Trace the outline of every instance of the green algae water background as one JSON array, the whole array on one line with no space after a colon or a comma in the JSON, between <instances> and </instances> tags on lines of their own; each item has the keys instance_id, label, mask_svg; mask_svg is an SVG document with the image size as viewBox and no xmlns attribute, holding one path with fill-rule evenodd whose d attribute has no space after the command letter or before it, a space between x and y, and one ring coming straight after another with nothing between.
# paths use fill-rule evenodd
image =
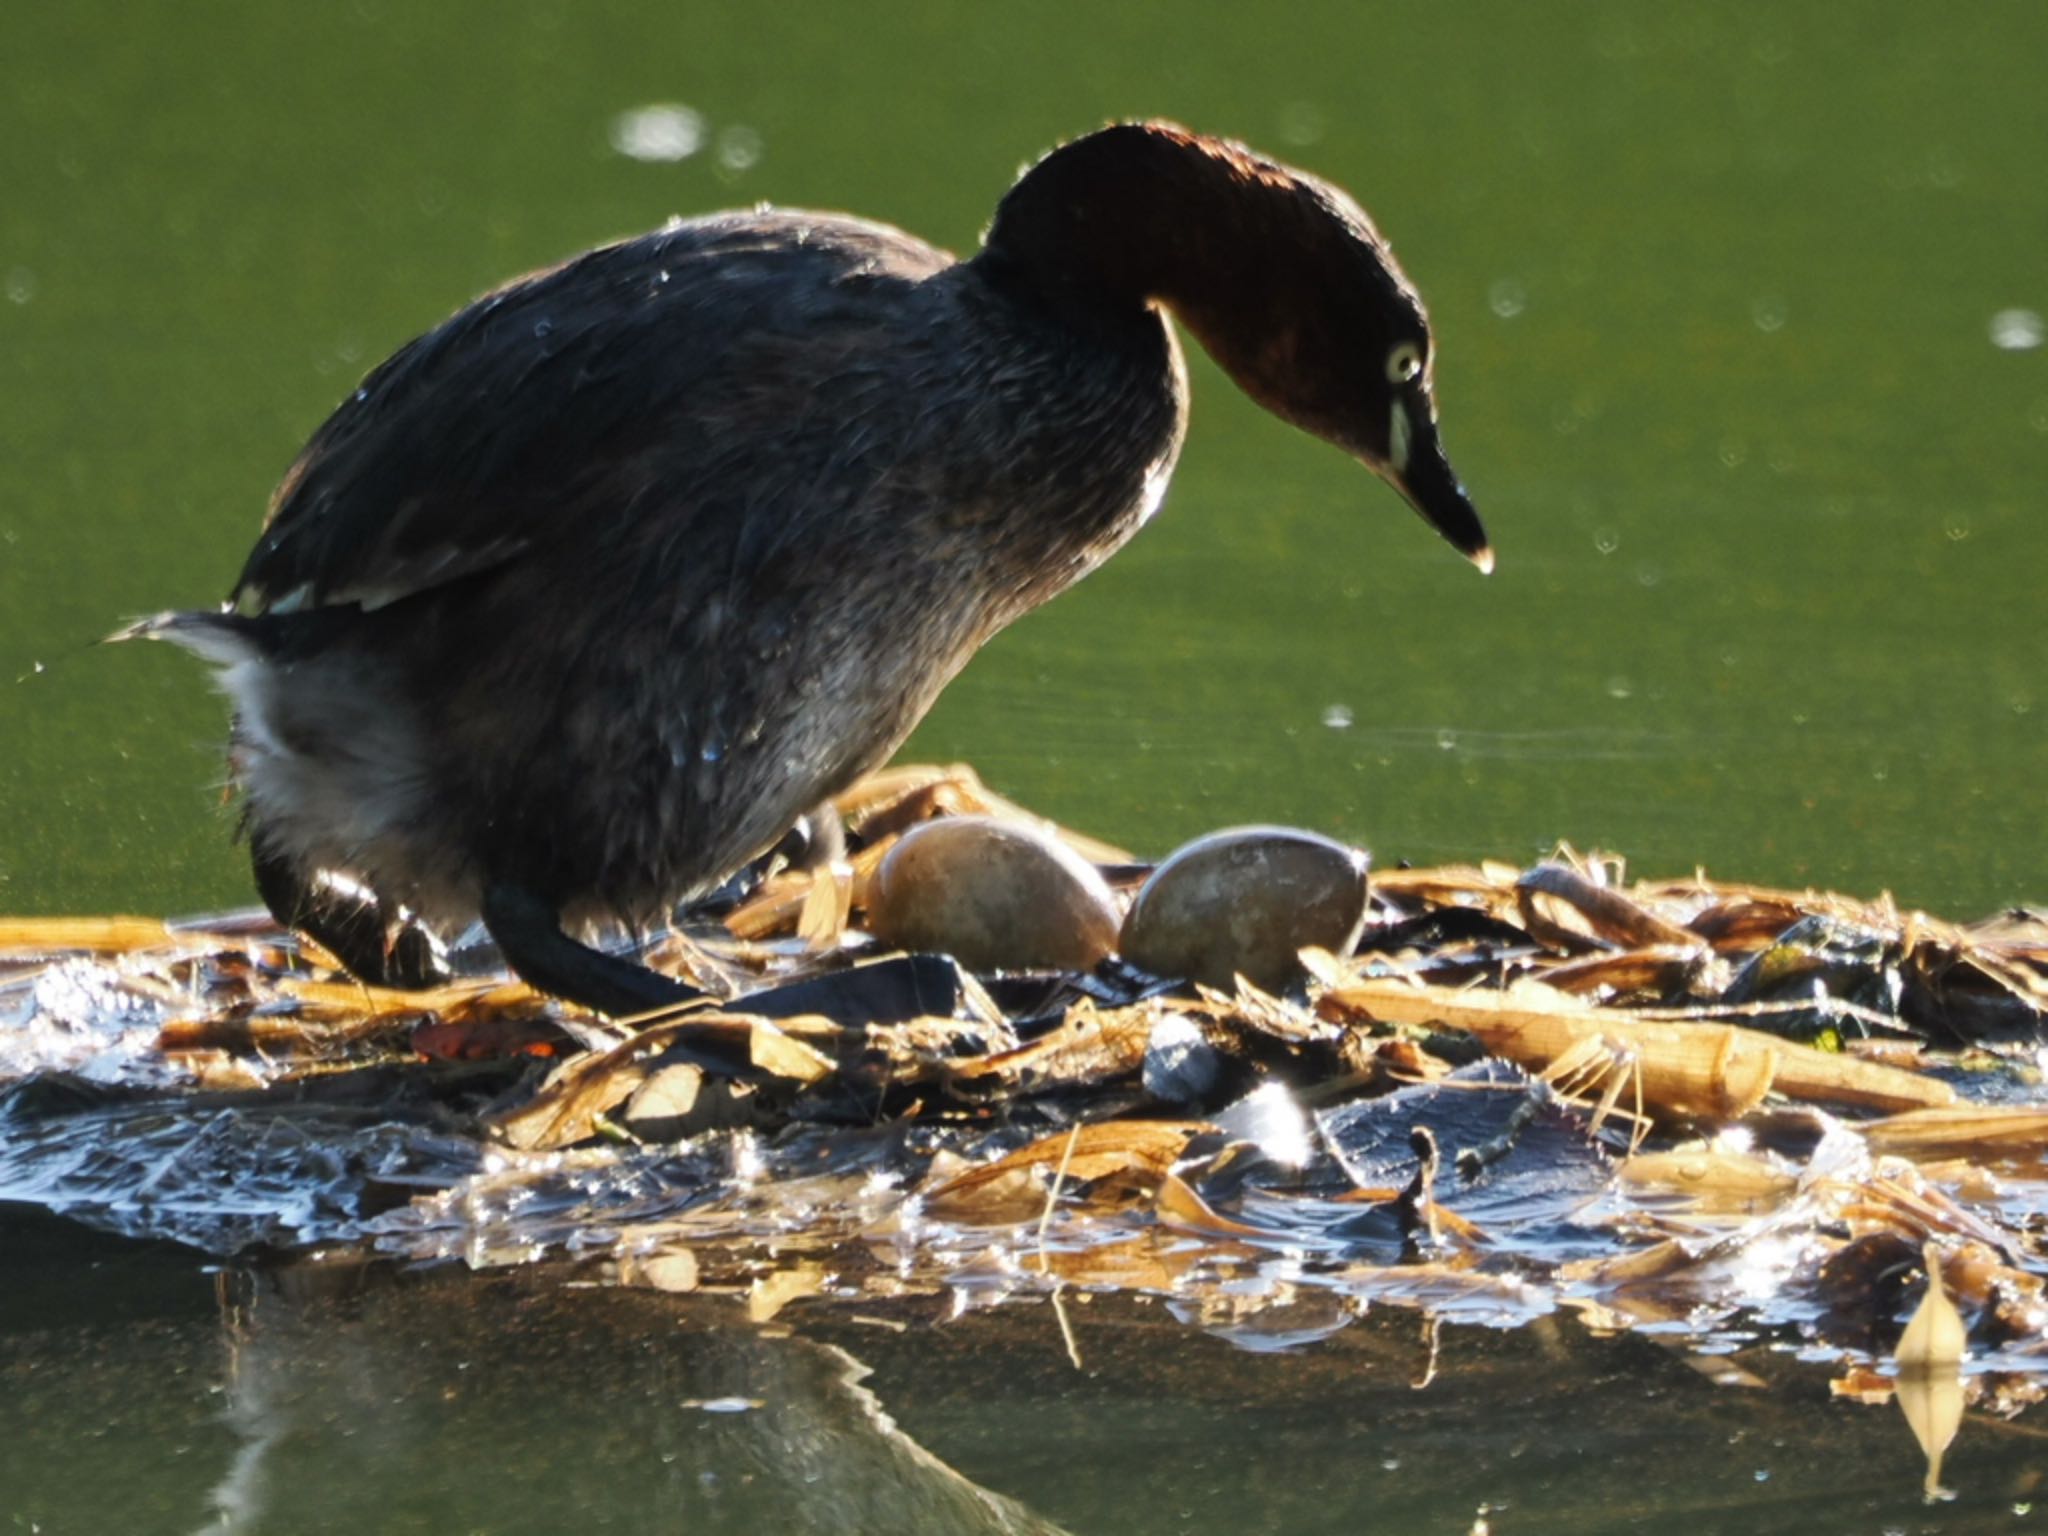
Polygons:
<instances>
[{"instance_id":1,"label":"green algae water background","mask_svg":"<svg viewBox=\"0 0 2048 1536\"><path fill-rule=\"evenodd\" d=\"M162 648L90 645L126 617L220 598L253 537L269 489L304 437L378 358L497 280L666 217L761 201L862 211L965 251L1022 161L1112 116L1163 115L1241 139L1341 182L1375 212L1434 311L1445 436L1500 550L1499 573L1480 579L1361 469L1262 414L1196 357L1192 436L1164 515L1101 574L996 640L943 698L908 753L973 761L1003 791L1147 854L1233 821L1297 821L1369 844L1382 861L1535 856L1559 839L1627 852L1637 869L1876 890L1961 917L2047 894L2048 543L2039 524L2048 485L2047 11L2039 7L1411 4L847 7L606 3L117 6L90 2L9 12L0 75L0 911L195 911L253 899L219 796L223 710L195 664Z\"/></svg>"},{"instance_id":2,"label":"green algae water background","mask_svg":"<svg viewBox=\"0 0 2048 1536\"><path fill-rule=\"evenodd\" d=\"M0 14L0 912L211 910L254 900L220 795L224 711L196 664L163 648L92 644L126 618L225 594L275 481L305 437L379 358L502 278L668 218L761 201L857 210L965 252L1021 163L1112 116L1161 115L1241 139L1344 184L1377 215L1433 309L1446 440L1496 539L1499 573L1479 578L1362 469L1257 411L1193 353L1194 425L1166 512L1102 573L994 641L946 694L908 753L974 762L1002 791L1147 854L1234 821L1295 821L1369 844L1381 861L1535 857L1561 839L1624 851L1639 871L1829 885L1965 917L2048 894L2048 534L2047 6L1494 0L846 5L626 0L64 3ZM1947 1463L1957 1503L1923 1506L1920 1457L1897 1413L1836 1402L1789 1335L1746 1352L1774 1390L1728 1389L1649 1333L1598 1339L1564 1315L1509 1334L1379 1306L1322 1346L1254 1353L1170 1321L1170 1306L1075 1294L897 1334L886 1319L827 1315L760 1330L646 1291L565 1287L556 1273L360 1275L343 1264L203 1272L195 1255L0 1207L0 1528L48 1531L1534 1531L2030 1530L2041 1521L2035 1428L1974 1411Z\"/></svg>"}]
</instances>

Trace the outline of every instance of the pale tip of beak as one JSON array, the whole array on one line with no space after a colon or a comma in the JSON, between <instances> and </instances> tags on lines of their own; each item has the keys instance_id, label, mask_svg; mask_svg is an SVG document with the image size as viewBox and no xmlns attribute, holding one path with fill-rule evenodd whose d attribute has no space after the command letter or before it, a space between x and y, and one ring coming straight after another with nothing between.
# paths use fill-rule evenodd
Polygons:
<instances>
[{"instance_id":1,"label":"pale tip of beak","mask_svg":"<svg viewBox=\"0 0 2048 1536\"><path fill-rule=\"evenodd\" d=\"M1495 562L1495 554L1490 546L1483 546L1467 555L1469 559L1482 575L1489 575L1493 573Z\"/></svg>"}]
</instances>

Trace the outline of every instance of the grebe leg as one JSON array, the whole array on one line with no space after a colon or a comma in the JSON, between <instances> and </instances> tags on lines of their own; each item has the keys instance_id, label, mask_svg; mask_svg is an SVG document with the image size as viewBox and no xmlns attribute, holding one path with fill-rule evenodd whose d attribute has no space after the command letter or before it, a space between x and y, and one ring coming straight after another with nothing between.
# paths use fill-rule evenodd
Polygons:
<instances>
[{"instance_id":1,"label":"grebe leg","mask_svg":"<svg viewBox=\"0 0 2048 1536\"><path fill-rule=\"evenodd\" d=\"M534 989L590 1008L609 1017L622 1018L675 1007L706 995L634 962L606 954L570 938L560 927L559 915L549 903L522 887L501 882L487 886L482 903L482 919L508 966Z\"/></svg>"},{"instance_id":2,"label":"grebe leg","mask_svg":"<svg viewBox=\"0 0 2048 1536\"><path fill-rule=\"evenodd\" d=\"M449 971L431 934L415 923L405 922L394 935L387 910L379 900L308 881L297 865L270 852L259 841L252 845L252 868L260 896L279 924L310 936L339 959L350 974L368 985L414 990L435 987L449 980Z\"/></svg>"}]
</instances>

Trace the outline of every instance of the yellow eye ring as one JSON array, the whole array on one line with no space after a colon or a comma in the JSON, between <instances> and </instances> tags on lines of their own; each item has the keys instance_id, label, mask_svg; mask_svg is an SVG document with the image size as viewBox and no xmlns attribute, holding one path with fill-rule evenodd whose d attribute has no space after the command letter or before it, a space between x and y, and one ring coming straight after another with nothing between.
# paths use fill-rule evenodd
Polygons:
<instances>
[{"instance_id":1,"label":"yellow eye ring","mask_svg":"<svg viewBox=\"0 0 2048 1536\"><path fill-rule=\"evenodd\" d=\"M1388 382L1403 384L1413 381L1421 372L1423 364L1422 349L1416 342L1404 341L1395 345L1388 354L1385 365Z\"/></svg>"}]
</instances>

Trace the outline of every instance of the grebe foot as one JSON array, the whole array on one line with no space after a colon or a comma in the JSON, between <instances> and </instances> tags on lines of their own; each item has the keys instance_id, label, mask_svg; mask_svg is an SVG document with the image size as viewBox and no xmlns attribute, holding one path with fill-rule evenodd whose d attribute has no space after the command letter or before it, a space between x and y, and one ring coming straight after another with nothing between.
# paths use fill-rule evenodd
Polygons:
<instances>
[{"instance_id":1,"label":"grebe foot","mask_svg":"<svg viewBox=\"0 0 2048 1536\"><path fill-rule=\"evenodd\" d=\"M277 857L258 845L252 852L252 868L260 896L279 924L307 935L331 952L351 975L367 985L418 991L444 984L451 976L438 943L426 929L407 919L394 932L389 912L380 900L333 885L319 885L308 880L293 862Z\"/></svg>"},{"instance_id":2,"label":"grebe foot","mask_svg":"<svg viewBox=\"0 0 2048 1536\"><path fill-rule=\"evenodd\" d=\"M616 1019L669 1009L706 995L700 991L627 960L602 953L569 937L561 928L558 912L547 902L523 887L499 882L486 887L482 902L482 920L510 969L533 988Z\"/></svg>"}]
</instances>

